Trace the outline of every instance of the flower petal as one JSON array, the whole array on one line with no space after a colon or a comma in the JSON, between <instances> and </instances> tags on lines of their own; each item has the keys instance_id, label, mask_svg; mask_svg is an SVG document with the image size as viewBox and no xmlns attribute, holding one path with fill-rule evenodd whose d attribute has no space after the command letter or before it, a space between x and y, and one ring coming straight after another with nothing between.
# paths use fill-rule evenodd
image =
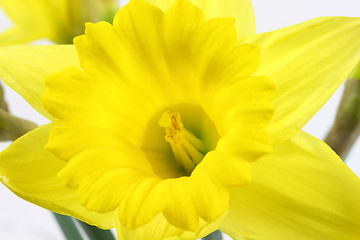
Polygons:
<instances>
[{"instance_id":1,"label":"flower petal","mask_svg":"<svg viewBox=\"0 0 360 240\"><path fill-rule=\"evenodd\" d=\"M104 129L91 126L84 124L71 124L58 120L56 124L52 129L49 137L49 141L46 145L46 149L50 150L52 152L58 157L64 160L69 160L77 154L83 151L92 148L105 147L118 147L127 143L121 137L109 131L104 130Z\"/></svg>"},{"instance_id":2,"label":"flower petal","mask_svg":"<svg viewBox=\"0 0 360 240\"><path fill-rule=\"evenodd\" d=\"M49 9L49 5L47 1L39 0L30 1L14 0L10 1L4 0L0 0L0 5L1 7L11 20L23 26L31 26L39 24L47 24L42 22L39 20L43 20L47 19L46 13Z\"/></svg>"},{"instance_id":3,"label":"flower petal","mask_svg":"<svg viewBox=\"0 0 360 240\"><path fill-rule=\"evenodd\" d=\"M235 79L233 84L225 84L217 89L213 89L213 93L204 98L204 108L215 123L222 138L218 142L216 149L228 154L233 153L239 156L244 160L250 161L254 161L264 154L270 152L272 148L270 139L268 133L263 129L271 118L274 110L271 101L275 92L274 84L266 77L250 77L245 79Z\"/></svg>"},{"instance_id":4,"label":"flower petal","mask_svg":"<svg viewBox=\"0 0 360 240\"><path fill-rule=\"evenodd\" d=\"M57 158L51 153L43 149L47 141L52 124L46 124L28 133L17 140L5 150L0 153L0 179L9 189L22 198L35 204L57 213L73 216L90 224L96 225L102 228L111 228L115 227L115 222L116 218L115 211L109 213L103 214L88 211L82 206L81 206L77 197L77 190L72 190L67 188L60 183L57 177L58 172L65 166L66 162Z\"/></svg>"},{"instance_id":5,"label":"flower petal","mask_svg":"<svg viewBox=\"0 0 360 240\"><path fill-rule=\"evenodd\" d=\"M360 18L322 17L303 23L267 33L251 36L243 41L261 46L261 56L260 67L255 74L268 76L278 87L278 91L274 100L275 112L273 117L267 128L274 140L285 140L300 130L325 103L345 79L360 58Z\"/></svg>"},{"instance_id":6,"label":"flower petal","mask_svg":"<svg viewBox=\"0 0 360 240\"><path fill-rule=\"evenodd\" d=\"M79 197L81 204L90 210L100 212L108 212L115 209L119 203L121 195L128 186L136 181L139 181L151 175L151 167L141 152L134 149L102 148L93 148L76 155L59 173L59 179L67 186L73 188L79 188Z\"/></svg>"},{"instance_id":7,"label":"flower petal","mask_svg":"<svg viewBox=\"0 0 360 240\"><path fill-rule=\"evenodd\" d=\"M0 33L0 46L12 44L17 44L30 42L43 37L43 34L40 32L27 30L20 27L15 27L8 29L5 31Z\"/></svg>"},{"instance_id":8,"label":"flower petal","mask_svg":"<svg viewBox=\"0 0 360 240\"><path fill-rule=\"evenodd\" d=\"M181 1L173 5L170 11L165 15L159 8L144 1L132 1L127 5L121 8L114 19L114 26L104 22L86 25L85 35L75 38L74 42L79 54L81 66L85 71L98 78L105 78L119 85L125 91L132 91L131 98L137 93L139 99L146 99L146 104L154 106L158 109L164 108L164 101L169 105L191 100L198 91L192 71L193 58L199 54L194 51L194 37L204 24L203 11L186 1ZM187 12L187 18L179 17L178 12ZM151 106L144 106L143 109L151 109ZM126 97L125 93L120 95Z\"/></svg>"},{"instance_id":9,"label":"flower petal","mask_svg":"<svg viewBox=\"0 0 360 240\"><path fill-rule=\"evenodd\" d=\"M230 205L229 214L222 228L223 231L235 239L264 239L269 240L288 239L292 237L299 239L324 239L335 240L342 239L355 240L360 238L360 180L325 143L303 132L299 132L289 140L276 145L274 152L253 163L252 184L242 188L238 188L230 190Z\"/></svg>"},{"instance_id":10,"label":"flower petal","mask_svg":"<svg viewBox=\"0 0 360 240\"><path fill-rule=\"evenodd\" d=\"M64 156L76 151L84 146L96 146L96 143L114 145L114 140L123 138L140 146L148 121L158 109L162 109L163 107L156 108L156 96L144 89L139 89L135 87L130 87L123 82L106 76L96 77L91 74L76 67L72 67L48 77L46 81L46 90L42 99L46 110L59 120L51 135L50 140L51 150L58 149L56 155L60 157ZM98 135L88 138L82 138L87 131L94 131ZM75 141L82 142L71 146L72 150L66 149L69 143ZM71 134L73 133L70 141L66 138L57 135ZM101 140L95 138L101 135L104 136ZM80 128L84 130L86 126L89 130L79 131ZM109 136L112 140L106 138L105 136Z\"/></svg>"},{"instance_id":11,"label":"flower petal","mask_svg":"<svg viewBox=\"0 0 360 240\"><path fill-rule=\"evenodd\" d=\"M184 230L170 225L162 214L158 214L150 223L141 227L137 228L133 230L130 230L122 226L118 222L117 229L117 234L118 240L138 239L157 240L191 240L198 239L207 235L216 230L220 226L222 219L219 220L208 225L209 224L200 218L200 228L193 232Z\"/></svg>"},{"instance_id":12,"label":"flower petal","mask_svg":"<svg viewBox=\"0 0 360 240\"><path fill-rule=\"evenodd\" d=\"M49 4L47 1L39 0L30 1L14 0L10 1L4 0L0 0L0 6L8 16L15 24L24 29L43 30L51 26L51 20L52 16L51 16Z\"/></svg>"},{"instance_id":13,"label":"flower petal","mask_svg":"<svg viewBox=\"0 0 360 240\"><path fill-rule=\"evenodd\" d=\"M44 82L47 75L61 70L73 65L78 66L78 58L74 46L45 46L23 45L15 45L0 48L0 76L5 83L17 92L36 110L49 119L54 119L42 106L41 97L45 90L45 86Z\"/></svg>"},{"instance_id":14,"label":"flower petal","mask_svg":"<svg viewBox=\"0 0 360 240\"><path fill-rule=\"evenodd\" d=\"M239 38L254 34L256 33L255 24L255 18L252 4L250 0L211 0L213 1L205 0L190 0L190 2L204 11L205 17L207 21L212 18L223 17L232 17L236 19L235 25L237 30L237 33ZM164 0L160 1L154 0L146 0L146 1L155 5L162 9L165 13L171 5L176 1L174 0Z\"/></svg>"}]
</instances>

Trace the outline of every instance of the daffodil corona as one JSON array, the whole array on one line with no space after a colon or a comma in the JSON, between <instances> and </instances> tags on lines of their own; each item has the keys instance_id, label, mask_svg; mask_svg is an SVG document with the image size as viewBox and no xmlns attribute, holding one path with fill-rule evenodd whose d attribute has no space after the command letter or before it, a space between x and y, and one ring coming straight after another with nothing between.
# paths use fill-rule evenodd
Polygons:
<instances>
[{"instance_id":1,"label":"daffodil corona","mask_svg":"<svg viewBox=\"0 0 360 240\"><path fill-rule=\"evenodd\" d=\"M235 239L358 239L360 235L360 181L327 145L300 130L338 87L360 58L360 18L321 18L272 32L256 35L251 2L247 0L235 1L190 1L186 0L166 1L133 0L116 14L113 25L106 22L86 25L85 34L74 39L74 46L17 46L3 47L0 51L0 75L6 83L16 89L36 109L54 122L38 128L19 139L0 155L0 175L4 184L21 197L53 211L70 215L102 228L117 227L118 239L198 239L219 228ZM5 64L9 57L13 65Z\"/></svg>"}]
</instances>

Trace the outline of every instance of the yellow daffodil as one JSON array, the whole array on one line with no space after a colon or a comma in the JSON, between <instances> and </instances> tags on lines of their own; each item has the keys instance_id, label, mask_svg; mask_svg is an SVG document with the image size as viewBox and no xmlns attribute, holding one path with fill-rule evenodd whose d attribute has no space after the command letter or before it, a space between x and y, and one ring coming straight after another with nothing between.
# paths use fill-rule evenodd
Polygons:
<instances>
[{"instance_id":1,"label":"yellow daffodil","mask_svg":"<svg viewBox=\"0 0 360 240\"><path fill-rule=\"evenodd\" d=\"M272 32L255 35L254 16L250 0L197 0L155 1L133 0L116 14L113 25L106 22L86 25L86 34L74 39L75 46L8 46L0 49L0 77L19 93L37 110L53 122L27 133L0 154L0 175L4 184L20 197L52 211L73 216L103 229L117 227L118 239L142 239L147 240L172 239L197 239L219 229L236 239L299 239L356 240L360 238L360 180L326 144L300 130L323 105L340 85L360 58L360 18L329 17L319 18Z\"/></svg>"},{"instance_id":2,"label":"yellow daffodil","mask_svg":"<svg viewBox=\"0 0 360 240\"><path fill-rule=\"evenodd\" d=\"M14 23L13 27L0 34L0 45L19 43L25 43L44 38L49 39L56 43L72 43L73 38L84 33L84 26L85 22L97 22L103 20L111 20L118 9L118 0L25 0L0 0L0 6Z\"/></svg>"}]
</instances>

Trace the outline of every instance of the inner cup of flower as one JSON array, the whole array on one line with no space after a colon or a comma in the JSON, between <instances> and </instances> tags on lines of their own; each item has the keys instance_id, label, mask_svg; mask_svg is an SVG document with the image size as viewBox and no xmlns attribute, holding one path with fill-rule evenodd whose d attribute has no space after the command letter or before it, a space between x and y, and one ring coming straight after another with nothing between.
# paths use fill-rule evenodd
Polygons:
<instances>
[{"instance_id":1,"label":"inner cup of flower","mask_svg":"<svg viewBox=\"0 0 360 240\"><path fill-rule=\"evenodd\" d=\"M177 105L169 106L155 114L149 122L144 135L141 147L153 169L154 173L163 179L170 178L175 178L183 176L190 176L192 172L208 152L214 150L220 137L215 125L200 105L188 104L179 104Z\"/></svg>"}]
</instances>

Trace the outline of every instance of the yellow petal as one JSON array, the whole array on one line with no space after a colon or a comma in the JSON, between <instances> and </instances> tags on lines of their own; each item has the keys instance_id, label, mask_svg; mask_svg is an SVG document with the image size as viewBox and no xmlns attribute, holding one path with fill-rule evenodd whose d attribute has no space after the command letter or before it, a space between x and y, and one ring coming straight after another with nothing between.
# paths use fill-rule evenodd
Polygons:
<instances>
[{"instance_id":1,"label":"yellow petal","mask_svg":"<svg viewBox=\"0 0 360 240\"><path fill-rule=\"evenodd\" d=\"M213 182L228 187L243 186L249 184L251 177L251 169L248 159L244 160L234 154L229 154L229 152L223 151L217 149L206 154L206 155L200 164L196 168L192 174L195 179L201 178L201 182L204 186L208 177ZM213 185L213 188L208 188L207 191L217 190ZM259 144L254 143L255 146ZM265 153L261 153L262 156Z\"/></svg>"},{"instance_id":2,"label":"yellow petal","mask_svg":"<svg viewBox=\"0 0 360 240\"><path fill-rule=\"evenodd\" d=\"M82 204L90 210L101 212L108 212L115 209L119 203L121 195L128 186L133 183L151 175L151 167L144 157L141 151L134 149L130 149L108 148L93 148L76 155L59 173L59 178L63 183L72 188L79 188L79 198Z\"/></svg>"},{"instance_id":3,"label":"yellow petal","mask_svg":"<svg viewBox=\"0 0 360 240\"><path fill-rule=\"evenodd\" d=\"M283 140L298 132L325 103L341 84L360 58L360 18L323 17L271 32L252 36L243 41L261 46L261 56L260 67L255 74L267 76L277 84L278 91L274 101L275 113L267 129L272 136L273 140Z\"/></svg>"},{"instance_id":4,"label":"yellow petal","mask_svg":"<svg viewBox=\"0 0 360 240\"><path fill-rule=\"evenodd\" d=\"M17 44L30 42L43 37L43 33L36 31L30 31L26 29L19 27L15 27L8 29L5 31L0 33L0 46L12 44Z\"/></svg>"},{"instance_id":5,"label":"yellow petal","mask_svg":"<svg viewBox=\"0 0 360 240\"><path fill-rule=\"evenodd\" d=\"M61 27L56 25L57 21L56 17L57 12L50 2L51 1L37 0L30 1L14 0L9 1L7 0L0 0L0 6L8 16L14 23L18 29L20 29L24 32L42 34L37 36L40 38L54 38L55 36L56 26ZM12 39L8 39L9 44ZM28 40L34 40L33 38ZM63 0L59 2L64 2Z\"/></svg>"},{"instance_id":6,"label":"yellow petal","mask_svg":"<svg viewBox=\"0 0 360 240\"><path fill-rule=\"evenodd\" d=\"M133 230L130 230L124 227L118 222L117 229L117 234L118 240L140 239L153 240L191 240L198 239L205 236L218 229L219 225L221 224L221 220L214 222L209 225L206 224L204 220L200 219L200 227L196 232L187 231L175 227L169 224L162 214L158 214L151 222L146 225Z\"/></svg>"},{"instance_id":7,"label":"yellow petal","mask_svg":"<svg viewBox=\"0 0 360 240\"><path fill-rule=\"evenodd\" d=\"M77 155L73 158L70 161L59 173L59 177L62 182L68 186L72 188L76 188L83 182L96 181L105 173L110 170L115 170L122 167L127 168L138 169L145 172L149 172L151 168L147 161L142 161L143 156L139 153L134 150L126 152L118 148L108 148L94 148L83 152ZM103 161L99 161L100 158Z\"/></svg>"},{"instance_id":8,"label":"yellow petal","mask_svg":"<svg viewBox=\"0 0 360 240\"><path fill-rule=\"evenodd\" d=\"M87 149L93 148L106 147L117 147L126 144L123 139L119 136L109 131L96 127L90 125L80 124L71 124L61 121L56 121L56 125L52 129L50 135L48 145L47 143L46 148L52 152L58 157L64 160L69 160L77 154Z\"/></svg>"},{"instance_id":9,"label":"yellow petal","mask_svg":"<svg viewBox=\"0 0 360 240\"><path fill-rule=\"evenodd\" d=\"M152 173L151 167L145 158L142 152L136 149L129 150L113 148L94 148L76 155L59 173L60 180L69 187L78 189L78 196L81 204L88 210L103 213L109 212L115 210L119 213L118 217L123 225L130 229L142 226L147 223L155 216L165 208L165 201L162 193L158 191L157 185L161 180Z\"/></svg>"},{"instance_id":10,"label":"yellow petal","mask_svg":"<svg viewBox=\"0 0 360 240\"><path fill-rule=\"evenodd\" d=\"M239 38L254 34L256 33L255 24L255 18L252 4L250 0L190 0L190 2L204 11L205 17L207 21L212 18L223 17L232 17L236 20L235 24L237 32ZM146 1L155 5L162 9L165 13L169 8L176 0L146 0Z\"/></svg>"},{"instance_id":11,"label":"yellow petal","mask_svg":"<svg viewBox=\"0 0 360 240\"><path fill-rule=\"evenodd\" d=\"M279 240L280 239L319 239L336 240L340 239L355 240L359 239L360 233L360 180L325 143L303 132L299 132L290 139L275 146L274 152L253 163L252 184L242 188L238 188L230 190L230 203L229 214L221 229L235 239Z\"/></svg>"},{"instance_id":12,"label":"yellow petal","mask_svg":"<svg viewBox=\"0 0 360 240\"><path fill-rule=\"evenodd\" d=\"M231 84L225 84L214 89L204 100L204 108L215 123L221 137L217 145L216 149L228 154L232 153L247 161L254 161L264 154L272 150L271 142L268 133L263 129L271 118L274 110L271 101L274 96L275 90L274 84L265 77L250 77L244 79L236 80Z\"/></svg>"},{"instance_id":13,"label":"yellow petal","mask_svg":"<svg viewBox=\"0 0 360 240\"><path fill-rule=\"evenodd\" d=\"M159 8L140 0L131 2L119 11L114 20L114 27L104 22L96 24L87 24L85 35L75 38L74 42L79 54L81 66L87 71L98 78L106 78L118 83L123 91L131 92L132 97L136 94L140 100L146 99L147 106L142 109L152 110L150 103L160 109L166 106L159 106L166 101L168 106L185 100L190 101L195 95L197 88L193 83L196 79L192 76L191 62L186 61L195 54L193 44L194 34L204 22L201 10L187 2L175 5L170 13L165 16ZM189 13L187 18L178 18L178 11ZM136 93L128 88L137 89ZM124 98L129 94L122 93ZM130 102L128 100L122 100L118 101ZM181 47L180 52L176 47ZM173 35L169 35L170 30Z\"/></svg>"},{"instance_id":14,"label":"yellow petal","mask_svg":"<svg viewBox=\"0 0 360 240\"><path fill-rule=\"evenodd\" d=\"M78 58L75 50L73 46L51 46L17 45L15 46L0 47L0 76L5 83L17 92L35 109L47 118L52 119L54 118L42 107L41 97L45 90L45 79L47 75L56 72L73 65L78 66Z\"/></svg>"},{"instance_id":15,"label":"yellow petal","mask_svg":"<svg viewBox=\"0 0 360 240\"><path fill-rule=\"evenodd\" d=\"M14 0L10 1L4 0L0 0L0 5L1 7L11 20L23 26L35 26L39 24L47 24L45 23L41 23L41 21L47 20L50 15L46 16L46 13L49 9L49 1L39 0L28 1Z\"/></svg>"},{"instance_id":16,"label":"yellow petal","mask_svg":"<svg viewBox=\"0 0 360 240\"><path fill-rule=\"evenodd\" d=\"M109 139L104 140L96 139L100 135L104 136L107 135L117 142L122 138L139 145L143 139L143 133L148 121L158 109L163 109L164 106L159 107L157 102L159 98L153 93L142 88L131 87L127 83L120 80L105 76L97 77L90 74L75 67L72 67L48 77L46 81L47 88L42 99L46 110L54 116L62 121L58 123L67 123L55 128L51 135L50 141L51 149L62 149L63 153L59 152L55 154L61 157L67 155L71 155L67 148L69 140L60 136L55 136L58 134L65 136L66 132L77 131L72 135L71 139L75 141L80 140L83 144L74 146L72 152L78 151L75 148L82 148L82 145L93 146L97 143L104 145L105 142L114 145ZM81 139L87 131L91 129L95 130L95 135L85 140ZM84 131L80 131L72 126L71 123L84 129L86 125L89 129ZM80 134L81 136L75 138L75 134ZM166 101L161 104L166 105ZM56 143L52 140L56 139ZM126 118L120 116L127 116Z\"/></svg>"},{"instance_id":17,"label":"yellow petal","mask_svg":"<svg viewBox=\"0 0 360 240\"><path fill-rule=\"evenodd\" d=\"M77 197L77 191L69 189L62 185L57 178L58 173L67 163L57 158L51 153L45 150L44 147L48 139L49 133L52 125L48 124L40 127L28 133L17 140L4 151L0 155L0 179L6 186L21 198L57 213L73 216L90 224L96 225L102 228L111 228L115 227L115 222L116 216L114 211L104 214L87 211L80 203Z\"/></svg>"}]
</instances>

